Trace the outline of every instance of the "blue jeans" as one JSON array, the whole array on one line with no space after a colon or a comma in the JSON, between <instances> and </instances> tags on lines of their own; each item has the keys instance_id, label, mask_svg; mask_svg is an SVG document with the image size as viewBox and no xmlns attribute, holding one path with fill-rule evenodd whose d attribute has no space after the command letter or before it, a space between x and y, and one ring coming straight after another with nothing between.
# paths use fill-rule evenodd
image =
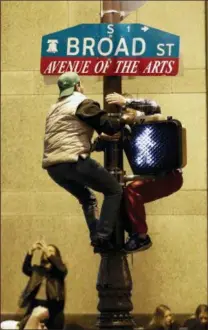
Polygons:
<instances>
[{"instance_id":1,"label":"blue jeans","mask_svg":"<svg viewBox=\"0 0 208 330\"><path fill-rule=\"evenodd\" d=\"M119 221L120 213L120 206L122 195L122 188L118 182L106 169L93 159L90 158L82 159L81 156L77 162L70 163L62 163L51 166L47 168L48 173L53 180L59 185L65 189L78 199L82 206L88 227L92 237L96 231L99 238L109 239L114 229L116 222ZM96 191L104 194L104 198L99 221L97 221L97 201L95 196L89 188L91 188Z\"/></svg>"}]
</instances>

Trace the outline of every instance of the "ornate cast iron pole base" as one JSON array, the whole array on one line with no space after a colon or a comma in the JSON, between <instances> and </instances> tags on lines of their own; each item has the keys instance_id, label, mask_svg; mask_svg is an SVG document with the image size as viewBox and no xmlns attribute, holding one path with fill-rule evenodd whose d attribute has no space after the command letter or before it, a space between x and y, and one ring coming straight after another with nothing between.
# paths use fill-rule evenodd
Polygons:
<instances>
[{"instance_id":1,"label":"ornate cast iron pole base","mask_svg":"<svg viewBox=\"0 0 208 330\"><path fill-rule=\"evenodd\" d=\"M100 311L100 315L98 318L96 326L100 329L105 329L109 330L114 329L120 329L133 330L136 325L131 316L130 313L132 311L133 307L131 300L132 281L127 259L125 254L117 252L113 253L106 254L102 254L97 283L97 289L99 294L99 298L98 309Z\"/></svg>"}]
</instances>

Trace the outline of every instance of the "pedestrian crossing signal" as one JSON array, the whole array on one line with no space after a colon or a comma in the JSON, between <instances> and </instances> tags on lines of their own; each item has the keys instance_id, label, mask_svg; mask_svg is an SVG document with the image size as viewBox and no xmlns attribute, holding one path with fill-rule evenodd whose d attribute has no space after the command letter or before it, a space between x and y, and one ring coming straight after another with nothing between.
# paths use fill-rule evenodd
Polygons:
<instances>
[{"instance_id":1,"label":"pedestrian crossing signal","mask_svg":"<svg viewBox=\"0 0 208 330\"><path fill-rule=\"evenodd\" d=\"M133 126L130 133L124 139L124 150L132 170L135 175L158 175L169 172L175 169L183 167L186 165L186 131L178 120L174 120L171 118L167 120L140 123Z\"/></svg>"}]
</instances>

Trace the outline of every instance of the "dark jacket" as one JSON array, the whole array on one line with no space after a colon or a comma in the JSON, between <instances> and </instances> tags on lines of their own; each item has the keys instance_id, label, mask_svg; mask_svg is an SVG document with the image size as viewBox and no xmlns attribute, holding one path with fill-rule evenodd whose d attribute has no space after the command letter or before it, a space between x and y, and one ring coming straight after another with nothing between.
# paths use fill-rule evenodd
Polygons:
<instances>
[{"instance_id":1,"label":"dark jacket","mask_svg":"<svg viewBox=\"0 0 208 330\"><path fill-rule=\"evenodd\" d=\"M152 325L148 327L147 326L147 330L179 330L180 326L177 322L173 322L168 328L166 328L161 325L162 326L158 325Z\"/></svg>"},{"instance_id":2,"label":"dark jacket","mask_svg":"<svg viewBox=\"0 0 208 330\"><path fill-rule=\"evenodd\" d=\"M67 274L67 268L63 263L61 259L55 256L50 256L49 259L53 267L49 270L40 265L32 265L31 263L32 259L32 255L27 254L23 263L22 271L26 275L30 277L30 278L26 287L22 293L19 300L19 307L26 307L30 303L32 299L34 299L37 293L41 283L44 277L46 277L46 291L47 297L49 301L55 301L59 303L64 307L65 296L64 283L64 279Z\"/></svg>"},{"instance_id":3,"label":"dark jacket","mask_svg":"<svg viewBox=\"0 0 208 330\"><path fill-rule=\"evenodd\" d=\"M208 330L208 324L201 324L199 320L195 318L191 318L187 320L186 320L184 324L184 328L185 327L189 330Z\"/></svg>"}]
</instances>

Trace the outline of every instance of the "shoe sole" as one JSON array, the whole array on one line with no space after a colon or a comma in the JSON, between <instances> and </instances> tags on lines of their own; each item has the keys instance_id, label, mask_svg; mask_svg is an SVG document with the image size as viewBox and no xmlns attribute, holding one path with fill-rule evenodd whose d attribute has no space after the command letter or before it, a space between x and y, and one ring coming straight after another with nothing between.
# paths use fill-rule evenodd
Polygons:
<instances>
[{"instance_id":1,"label":"shoe sole","mask_svg":"<svg viewBox=\"0 0 208 330\"><path fill-rule=\"evenodd\" d=\"M128 254L133 254L137 252L141 252L146 250L150 248L152 245L152 243L147 244L149 245L145 245L145 246L135 250L131 251L125 250L124 248L125 253Z\"/></svg>"}]
</instances>

